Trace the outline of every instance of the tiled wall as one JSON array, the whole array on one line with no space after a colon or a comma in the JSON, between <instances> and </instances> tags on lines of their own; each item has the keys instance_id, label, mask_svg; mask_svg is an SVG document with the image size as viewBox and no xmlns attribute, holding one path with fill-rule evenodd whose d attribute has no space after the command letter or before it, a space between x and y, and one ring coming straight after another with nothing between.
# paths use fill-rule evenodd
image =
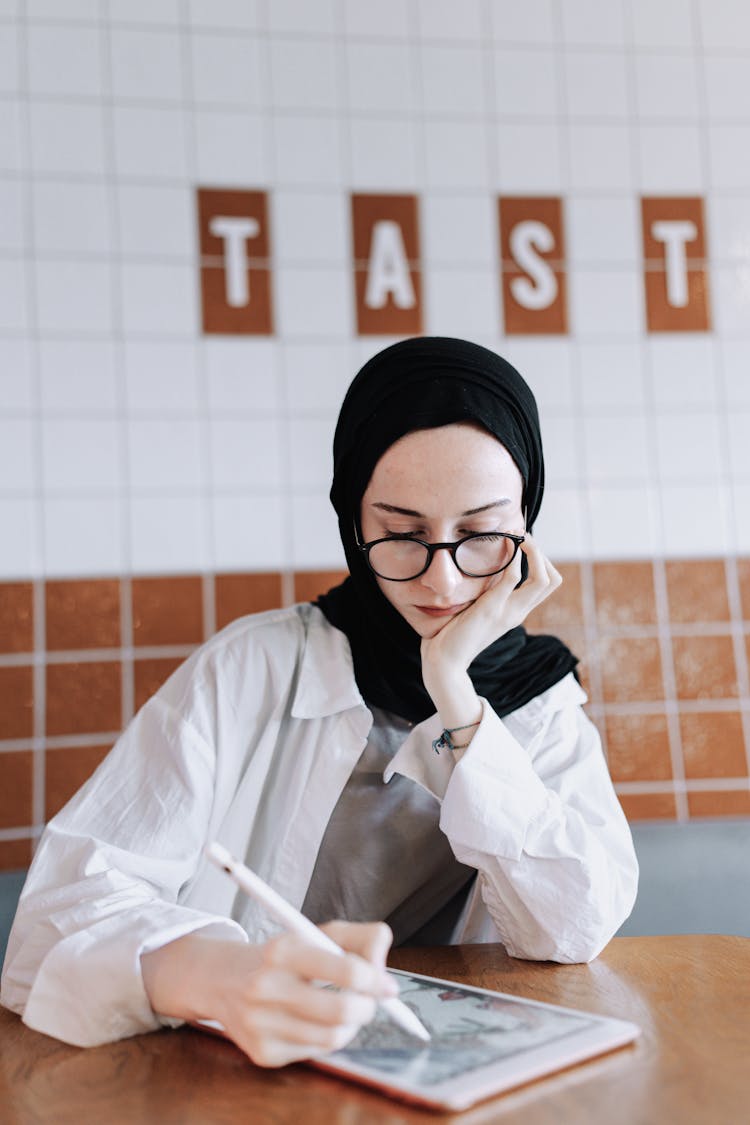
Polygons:
<instances>
[{"instance_id":1,"label":"tiled wall","mask_svg":"<svg viewBox=\"0 0 750 1125\"><path fill-rule=\"evenodd\" d=\"M633 818L750 815L748 653L750 526L750 10L734 0L121 0L0 0L0 858L5 867L24 862L43 820L91 767L137 704L190 648L239 611L303 598L343 563L328 490L332 428L343 390L362 361L389 341L383 330L464 335L501 351L526 374L540 402L550 482L536 534L568 576L562 592L531 624L560 631L584 656L583 672L623 802ZM245 192L265 230L248 275L254 315L250 328L207 315L207 279L218 249L199 228L199 199ZM364 315L361 285L373 202L401 222L418 306L400 320ZM519 274L505 223L543 209L555 237L547 259L558 289L548 316L520 316L512 301ZM664 245L653 238L652 219L663 207L694 222L699 236L686 246L688 317L663 305Z\"/></svg>"}]
</instances>

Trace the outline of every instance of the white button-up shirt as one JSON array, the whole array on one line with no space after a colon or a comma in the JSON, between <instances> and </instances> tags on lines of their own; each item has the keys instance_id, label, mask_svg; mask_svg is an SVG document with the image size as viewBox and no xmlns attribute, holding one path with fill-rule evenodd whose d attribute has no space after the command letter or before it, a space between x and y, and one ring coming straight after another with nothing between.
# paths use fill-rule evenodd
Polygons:
<instances>
[{"instance_id":1,"label":"white button-up shirt","mask_svg":"<svg viewBox=\"0 0 750 1125\"><path fill-rule=\"evenodd\" d=\"M368 738L372 717L356 686L348 640L308 603L235 621L194 653L142 709L86 785L46 827L22 894L4 962L1 999L33 1028L80 1046L92 1045L159 1027L142 984L140 954L207 926L212 935L261 943L278 930L275 924L202 856L205 843L213 838L246 861L296 908L303 903L326 824ZM597 732L580 708L586 696L571 675L502 720L484 700L482 721L460 760L431 749L441 727L437 714L415 726L384 772L385 782L397 772L429 790L440 802L440 824L458 860L480 873L452 938L456 942L501 941L513 956L578 963L595 957L631 911L637 887L637 865L629 829L610 781Z\"/></svg>"}]
</instances>

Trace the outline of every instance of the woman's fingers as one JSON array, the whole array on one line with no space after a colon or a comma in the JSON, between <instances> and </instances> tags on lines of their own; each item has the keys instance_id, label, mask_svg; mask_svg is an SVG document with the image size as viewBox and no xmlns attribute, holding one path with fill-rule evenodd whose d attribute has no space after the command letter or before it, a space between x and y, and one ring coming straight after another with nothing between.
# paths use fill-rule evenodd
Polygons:
<instances>
[{"instance_id":1,"label":"woman's fingers","mask_svg":"<svg viewBox=\"0 0 750 1125\"><path fill-rule=\"evenodd\" d=\"M317 947L293 935L284 934L266 944L263 963L270 968L284 969L308 980L322 980L341 988L377 997L395 994L393 980L385 974L384 953L390 945L390 932L386 926L384 936L378 936L376 932L358 933L353 929L356 924L341 922L325 927L330 936L344 947L344 943L362 950L367 954L374 945L378 950L378 961L370 960L356 953L346 952L343 956ZM361 926L363 930L374 931L381 927L377 926ZM380 948L387 942L382 958Z\"/></svg>"},{"instance_id":2,"label":"woman's fingers","mask_svg":"<svg viewBox=\"0 0 750 1125\"><path fill-rule=\"evenodd\" d=\"M385 922L369 923L357 923L335 920L322 925L321 929L346 951L355 954L383 968L393 940L393 932Z\"/></svg>"}]
</instances>

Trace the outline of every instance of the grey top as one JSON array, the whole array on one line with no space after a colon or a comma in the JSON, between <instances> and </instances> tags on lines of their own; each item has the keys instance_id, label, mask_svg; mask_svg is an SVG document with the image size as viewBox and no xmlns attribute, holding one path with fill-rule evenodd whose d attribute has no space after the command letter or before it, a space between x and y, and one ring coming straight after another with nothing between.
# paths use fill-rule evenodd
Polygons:
<instances>
[{"instance_id":1,"label":"grey top","mask_svg":"<svg viewBox=\"0 0 750 1125\"><path fill-rule=\"evenodd\" d=\"M386 785L382 774L412 728L407 720L372 706L373 723L368 742L334 809L320 847L302 912L317 924L339 917L354 921L386 920L394 931L394 943L444 944L448 942L476 871L456 860L448 840L439 828L440 804L431 794L412 781L397 774Z\"/></svg>"}]
</instances>

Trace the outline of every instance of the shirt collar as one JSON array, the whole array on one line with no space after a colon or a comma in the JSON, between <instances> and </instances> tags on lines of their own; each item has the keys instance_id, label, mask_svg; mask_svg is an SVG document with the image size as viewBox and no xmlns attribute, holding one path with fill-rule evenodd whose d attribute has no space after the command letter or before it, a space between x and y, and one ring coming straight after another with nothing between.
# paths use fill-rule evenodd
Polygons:
<instances>
[{"instance_id":1,"label":"shirt collar","mask_svg":"<svg viewBox=\"0 0 750 1125\"><path fill-rule=\"evenodd\" d=\"M292 707L292 716L296 718L318 718L365 705L356 683L350 646L345 634L330 624L319 608L312 606L307 619L307 635Z\"/></svg>"}]
</instances>

